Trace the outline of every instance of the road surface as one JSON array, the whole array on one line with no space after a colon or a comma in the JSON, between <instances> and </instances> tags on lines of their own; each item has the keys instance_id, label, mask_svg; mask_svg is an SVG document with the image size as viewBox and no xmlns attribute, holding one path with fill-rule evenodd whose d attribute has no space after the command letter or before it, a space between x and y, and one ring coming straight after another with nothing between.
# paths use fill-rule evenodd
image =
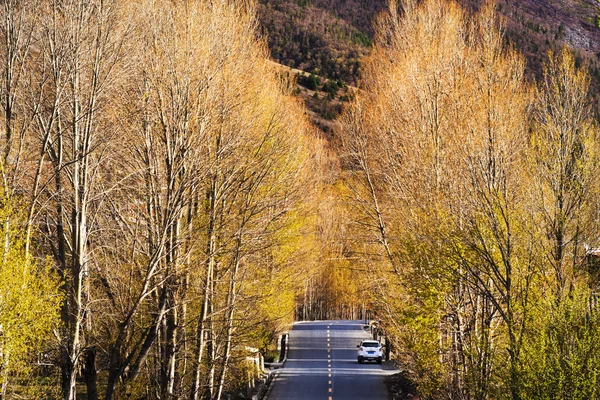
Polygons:
<instances>
[{"instance_id":1,"label":"road surface","mask_svg":"<svg viewBox=\"0 0 600 400\"><path fill-rule=\"evenodd\" d=\"M283 369L278 371L267 400L384 400L388 399L388 391L383 381L385 376L397 372L385 364L383 366L375 363L357 364L357 346L362 339L369 339L369 335L363 328L363 321L319 321L315 322L300 322L295 324L290 334L288 358Z\"/></svg>"}]
</instances>

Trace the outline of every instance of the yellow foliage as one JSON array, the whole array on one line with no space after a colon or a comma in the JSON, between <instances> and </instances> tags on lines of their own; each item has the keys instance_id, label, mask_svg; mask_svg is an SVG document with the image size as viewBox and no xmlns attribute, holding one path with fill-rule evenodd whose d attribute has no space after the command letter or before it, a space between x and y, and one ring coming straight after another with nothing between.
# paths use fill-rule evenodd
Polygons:
<instances>
[{"instance_id":1,"label":"yellow foliage","mask_svg":"<svg viewBox=\"0 0 600 400\"><path fill-rule=\"evenodd\" d=\"M38 359L39 353L50 348L49 337L52 330L57 328L59 321L59 309L63 299L59 293L59 280L48 261L42 267L26 255L20 233L10 225L18 223L20 214L5 203L0 211L2 225L6 239L2 260L0 260L0 383L4 393L10 392L10 378L16 375L26 375Z\"/></svg>"}]
</instances>

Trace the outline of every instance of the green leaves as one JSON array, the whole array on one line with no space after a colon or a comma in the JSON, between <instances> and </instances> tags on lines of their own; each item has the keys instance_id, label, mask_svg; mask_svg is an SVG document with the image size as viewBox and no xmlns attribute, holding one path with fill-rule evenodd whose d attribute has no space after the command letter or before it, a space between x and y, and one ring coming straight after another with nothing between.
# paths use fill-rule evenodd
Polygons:
<instances>
[{"instance_id":1,"label":"green leaves","mask_svg":"<svg viewBox=\"0 0 600 400\"><path fill-rule=\"evenodd\" d=\"M597 300L588 288L579 287L574 290L571 297L562 300L547 294L537 301L531 327L525 338L523 353L523 380L525 384L522 393L524 399L554 399L558 398L581 399L597 399L600 395L599 386L600 368L600 313L592 306Z\"/></svg>"},{"instance_id":2,"label":"green leaves","mask_svg":"<svg viewBox=\"0 0 600 400\"><path fill-rule=\"evenodd\" d=\"M59 290L60 281L48 261L41 266L25 253L22 233L11 225L17 225L21 218L20 213L11 208L6 200L0 210L2 222L1 226L5 237L3 258L0 262L0 383L5 393L14 378L27 375L37 360L40 353L51 348L50 333L59 326L59 311L62 300Z\"/></svg>"}]
</instances>

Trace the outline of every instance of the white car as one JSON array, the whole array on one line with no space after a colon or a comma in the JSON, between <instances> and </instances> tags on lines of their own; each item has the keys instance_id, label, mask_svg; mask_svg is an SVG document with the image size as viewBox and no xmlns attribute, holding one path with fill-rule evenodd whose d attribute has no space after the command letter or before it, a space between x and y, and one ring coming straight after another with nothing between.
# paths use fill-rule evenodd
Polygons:
<instances>
[{"instance_id":1,"label":"white car","mask_svg":"<svg viewBox=\"0 0 600 400\"><path fill-rule=\"evenodd\" d=\"M375 361L379 364L383 363L382 362L383 356L383 350L381 345L379 341L375 340L363 340L358 346L358 352L357 356L358 362L360 365L362 362L370 360Z\"/></svg>"}]
</instances>

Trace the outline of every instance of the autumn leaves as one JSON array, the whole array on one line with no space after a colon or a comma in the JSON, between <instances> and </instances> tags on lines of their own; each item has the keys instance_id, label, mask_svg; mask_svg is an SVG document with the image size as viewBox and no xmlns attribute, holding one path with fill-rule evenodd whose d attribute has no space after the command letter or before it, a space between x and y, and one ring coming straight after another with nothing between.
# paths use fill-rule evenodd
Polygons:
<instances>
[{"instance_id":1,"label":"autumn leaves","mask_svg":"<svg viewBox=\"0 0 600 400\"><path fill-rule=\"evenodd\" d=\"M64 399L75 399L85 391L88 398L222 398L224 391L239 389L256 373L245 361L245 345L266 347L281 327L293 318L294 296L300 285L288 278L295 275L303 215L301 204L310 197L310 190L298 191L306 184L308 163L307 128L299 106L286 95L288 89L268 64L264 44L258 39L252 5L226 1L210 2L60 0L56 1L9 1L2 5L3 35L3 68L15 77L2 83L12 102L4 101L3 121L10 127L22 129L3 142L5 152L3 176L8 184L6 199L23 204L30 218L14 215L15 225L27 227L27 258L50 255L63 283L50 295L61 300L61 309L51 309L48 318L61 319L51 334L24 318L25 328L45 335L42 345L30 351L32 363L40 350L48 350L54 369L54 387L60 386ZM37 391L32 398L51 397L39 373L27 380L15 370L6 375L6 393L22 393L22 381ZM7 346L2 344L1 361L8 365ZM19 165L6 160L20 159Z\"/></svg>"},{"instance_id":2,"label":"autumn leaves","mask_svg":"<svg viewBox=\"0 0 600 400\"><path fill-rule=\"evenodd\" d=\"M382 279L374 286L377 303L403 362L410 368L423 393L435 397L449 394L453 398L553 398L577 394L577 398L597 398L597 387L592 384L598 371L594 355L586 359L598 330L598 311L588 305L597 284L586 273L584 244L596 243L598 148L597 128L593 124L587 92L589 81L584 71L576 69L573 57L568 51L550 55L542 78L533 84L526 78L523 57L503 40L501 20L491 3L471 17L453 3L436 0L403 3L401 12L393 8L380 22L379 41L365 71L365 90L345 116L347 154L356 195L358 233L372 243L355 251L376 256L362 258ZM547 343L569 343L552 352L536 352ZM556 376L554 385L540 382L542 376ZM576 318L565 320L569 308ZM565 329L553 331L555 324Z\"/></svg>"},{"instance_id":3,"label":"autumn leaves","mask_svg":"<svg viewBox=\"0 0 600 400\"><path fill-rule=\"evenodd\" d=\"M588 79L568 51L550 55L542 77L527 79L523 57L503 40L501 19L491 4L470 16L452 2L437 0L394 2L378 24L378 41L365 65L363 87L342 118L341 173L336 151L311 135L300 106L288 96L290 84L271 70L264 43L258 38L252 3L234 1L6 0L1 7L2 119L2 181L1 222L4 254L0 274L0 396L56 397L57 388L69 400L85 391L88 398L220 398L244 385L249 373L244 346L267 348L273 337L293 316L362 318L370 306L378 313L399 357L424 395L460 398L597 398L598 341L597 281L588 273L586 252L598 244L598 133L587 96ZM13 367L34 364L40 352L56 368L49 379L39 370Z\"/></svg>"}]
</instances>

